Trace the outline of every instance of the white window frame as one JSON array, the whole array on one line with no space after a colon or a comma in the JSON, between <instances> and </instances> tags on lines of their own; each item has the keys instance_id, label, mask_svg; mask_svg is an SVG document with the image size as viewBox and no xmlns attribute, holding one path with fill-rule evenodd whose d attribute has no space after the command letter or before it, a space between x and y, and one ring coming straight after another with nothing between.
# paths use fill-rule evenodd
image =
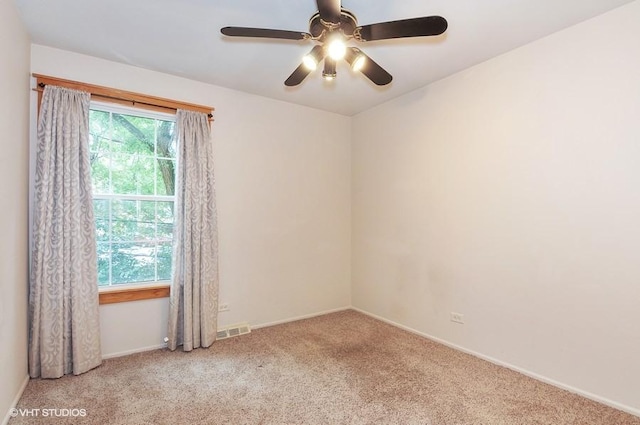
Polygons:
<instances>
[{"instance_id":1,"label":"white window frame","mask_svg":"<svg viewBox=\"0 0 640 425\"><path fill-rule=\"evenodd\" d=\"M129 115L165 121L176 121L176 114L165 113L132 107L128 107L112 103L101 102L92 100L90 103L90 110L95 110L113 113ZM115 200L113 199L128 201L171 201L175 203L175 195L171 196L167 195L142 195L128 194L124 195L116 194L98 194L92 193L92 199L97 200ZM98 285L99 292L104 292L115 291L132 288L137 288L156 287L160 285L167 285L171 283L169 280L159 280L155 281L131 282L105 285ZM175 161L175 169L177 174L179 157L176 153L176 158L167 158ZM173 238L165 240L154 239L155 242L172 242ZM112 239L111 229L109 235L109 246L113 243ZM111 276L112 268L110 263L109 268L109 281L111 282ZM112 221L111 208L109 208L109 224ZM117 241L120 243L133 243L141 241ZM157 251L155 264L157 276ZM157 160L154 164L154 171L157 166ZM111 168L109 178L111 181ZM154 155L154 158L159 158Z\"/></svg>"}]
</instances>

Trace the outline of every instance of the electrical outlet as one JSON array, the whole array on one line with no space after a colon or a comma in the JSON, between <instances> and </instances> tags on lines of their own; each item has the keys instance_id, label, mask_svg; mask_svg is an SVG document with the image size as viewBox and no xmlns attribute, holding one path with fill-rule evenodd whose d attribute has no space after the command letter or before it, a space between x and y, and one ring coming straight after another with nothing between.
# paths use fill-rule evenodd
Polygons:
<instances>
[{"instance_id":1,"label":"electrical outlet","mask_svg":"<svg viewBox=\"0 0 640 425\"><path fill-rule=\"evenodd\" d=\"M461 324L464 324L464 315L459 313L451 312L450 315L450 320L453 322Z\"/></svg>"},{"instance_id":2,"label":"electrical outlet","mask_svg":"<svg viewBox=\"0 0 640 425\"><path fill-rule=\"evenodd\" d=\"M218 311L221 312L226 312L230 310L230 305L227 303L222 303L218 305L220 306L219 307Z\"/></svg>"}]
</instances>

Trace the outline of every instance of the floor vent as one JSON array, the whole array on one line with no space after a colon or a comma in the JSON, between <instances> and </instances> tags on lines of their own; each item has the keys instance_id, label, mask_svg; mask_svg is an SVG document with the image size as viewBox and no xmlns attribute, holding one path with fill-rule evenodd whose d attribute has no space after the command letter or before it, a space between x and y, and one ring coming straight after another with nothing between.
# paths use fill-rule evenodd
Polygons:
<instances>
[{"instance_id":1,"label":"floor vent","mask_svg":"<svg viewBox=\"0 0 640 425\"><path fill-rule=\"evenodd\" d=\"M249 324L241 324L239 325L234 325L217 331L217 340L219 340L237 336L250 333L251 331Z\"/></svg>"}]
</instances>

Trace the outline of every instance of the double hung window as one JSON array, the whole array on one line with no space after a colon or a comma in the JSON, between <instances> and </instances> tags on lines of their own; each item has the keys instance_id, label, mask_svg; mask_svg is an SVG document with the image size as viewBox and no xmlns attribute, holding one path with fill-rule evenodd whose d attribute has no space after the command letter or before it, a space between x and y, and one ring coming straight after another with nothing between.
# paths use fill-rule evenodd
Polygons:
<instances>
[{"instance_id":1,"label":"double hung window","mask_svg":"<svg viewBox=\"0 0 640 425\"><path fill-rule=\"evenodd\" d=\"M173 115L92 102L89 121L90 131L91 173L96 231L98 264L98 283L100 287L167 281L171 279L175 182L177 159L174 135L176 119Z\"/></svg>"}]
</instances>

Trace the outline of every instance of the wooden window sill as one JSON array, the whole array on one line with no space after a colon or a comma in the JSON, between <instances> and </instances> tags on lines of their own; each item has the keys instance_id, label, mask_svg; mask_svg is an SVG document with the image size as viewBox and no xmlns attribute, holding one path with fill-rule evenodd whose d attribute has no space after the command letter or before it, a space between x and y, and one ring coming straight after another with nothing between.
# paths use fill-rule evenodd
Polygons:
<instances>
[{"instance_id":1,"label":"wooden window sill","mask_svg":"<svg viewBox=\"0 0 640 425\"><path fill-rule=\"evenodd\" d=\"M99 292L99 305L126 302L169 297L170 293L170 285L157 285L159 286L143 287L140 288L132 287L114 290L108 290Z\"/></svg>"}]
</instances>

